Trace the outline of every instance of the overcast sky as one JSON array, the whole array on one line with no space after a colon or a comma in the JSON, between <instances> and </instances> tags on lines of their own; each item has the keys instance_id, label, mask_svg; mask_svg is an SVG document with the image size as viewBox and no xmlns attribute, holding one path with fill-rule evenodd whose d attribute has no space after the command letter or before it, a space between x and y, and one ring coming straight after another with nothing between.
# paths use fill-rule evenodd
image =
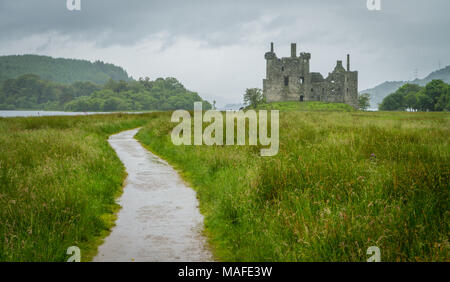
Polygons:
<instances>
[{"instance_id":1,"label":"overcast sky","mask_svg":"<svg viewBox=\"0 0 450 282\"><path fill-rule=\"evenodd\" d=\"M100 60L122 66L134 79L147 76L153 79L170 76L179 79L188 89L195 91L208 100L216 100L220 104L241 102L245 88L256 87L262 88L262 80L265 75L264 53L268 51L270 42L274 42L276 54L280 57L290 56L290 42L297 42L297 52L311 52L311 71L321 72L325 76L332 70L338 60L345 61L347 53L351 54L351 69L359 71L359 90L369 88L387 80L413 80L416 67L420 78L438 68L439 60L442 67L450 64L450 0L381 0L381 11L368 11L365 0L186 0L173 1L133 0L81 0L81 11L67 11L66 0L0 0L0 55L23 54L38 54L69 58Z\"/></svg>"}]
</instances>

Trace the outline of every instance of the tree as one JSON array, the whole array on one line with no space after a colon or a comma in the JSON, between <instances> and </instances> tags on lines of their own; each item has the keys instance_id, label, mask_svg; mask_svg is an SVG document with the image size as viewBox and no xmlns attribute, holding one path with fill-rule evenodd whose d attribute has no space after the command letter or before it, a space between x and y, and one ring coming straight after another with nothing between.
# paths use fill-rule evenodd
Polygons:
<instances>
[{"instance_id":1,"label":"tree","mask_svg":"<svg viewBox=\"0 0 450 282\"><path fill-rule=\"evenodd\" d=\"M450 111L450 85L447 85L445 93L443 93L440 97L438 101L435 105L435 110L440 111Z\"/></svg>"},{"instance_id":2,"label":"tree","mask_svg":"<svg viewBox=\"0 0 450 282\"><path fill-rule=\"evenodd\" d=\"M428 97L432 99L432 106L430 106L429 110L432 111L436 111L435 106L438 102L441 95L445 93L447 85L441 80L433 80L427 84L424 89L424 94L428 96Z\"/></svg>"},{"instance_id":3,"label":"tree","mask_svg":"<svg viewBox=\"0 0 450 282\"><path fill-rule=\"evenodd\" d=\"M388 111L405 110L406 108L404 100L404 96L401 94L396 92L394 93L389 95L384 98L381 105L380 105L379 109L384 111Z\"/></svg>"},{"instance_id":4,"label":"tree","mask_svg":"<svg viewBox=\"0 0 450 282\"><path fill-rule=\"evenodd\" d=\"M417 105L417 94L423 90L421 86L414 84L406 84L401 86L398 90L384 98L379 108L382 110L393 111L398 110L403 111L407 109L415 109Z\"/></svg>"},{"instance_id":5,"label":"tree","mask_svg":"<svg viewBox=\"0 0 450 282\"><path fill-rule=\"evenodd\" d=\"M203 102L203 109L208 110L212 108L211 104L200 97L198 93L187 90L176 78L160 78L152 82L148 78L130 82L109 80L105 85L99 85L89 82L76 82L71 85L56 83L44 80L35 75L24 75L14 79L9 79L0 84L0 109L43 109L77 111L104 111L127 110L172 110L181 109L192 110L195 102ZM97 64L102 67L107 65Z\"/></svg>"},{"instance_id":6,"label":"tree","mask_svg":"<svg viewBox=\"0 0 450 282\"><path fill-rule=\"evenodd\" d=\"M410 93L405 96L405 104L407 108L407 109L412 110L417 110L418 108L418 104L417 106L418 101L418 97L417 93Z\"/></svg>"},{"instance_id":7,"label":"tree","mask_svg":"<svg viewBox=\"0 0 450 282\"><path fill-rule=\"evenodd\" d=\"M366 93L365 93L358 96L358 108L361 110L365 111L370 105L370 94Z\"/></svg>"},{"instance_id":8,"label":"tree","mask_svg":"<svg viewBox=\"0 0 450 282\"><path fill-rule=\"evenodd\" d=\"M417 106L418 110L423 111L432 111L434 108L433 99L428 96L423 92L425 91L420 91L417 95Z\"/></svg>"},{"instance_id":9,"label":"tree","mask_svg":"<svg viewBox=\"0 0 450 282\"><path fill-rule=\"evenodd\" d=\"M262 90L258 88L248 88L245 93L244 96L244 103L252 107L256 107L264 101L264 98L262 94Z\"/></svg>"},{"instance_id":10,"label":"tree","mask_svg":"<svg viewBox=\"0 0 450 282\"><path fill-rule=\"evenodd\" d=\"M102 89L101 85L99 85L89 82L76 82L72 84L72 86L74 94L75 97L86 96L88 96L94 92Z\"/></svg>"},{"instance_id":11,"label":"tree","mask_svg":"<svg viewBox=\"0 0 450 282\"><path fill-rule=\"evenodd\" d=\"M127 110L126 103L122 100L120 98L114 97L110 97L104 102L103 106L103 110L106 111Z\"/></svg>"},{"instance_id":12,"label":"tree","mask_svg":"<svg viewBox=\"0 0 450 282\"><path fill-rule=\"evenodd\" d=\"M407 83L399 88L396 92L397 93L402 94L400 95L406 96L411 93L417 93L423 89L424 88L416 84Z\"/></svg>"}]
</instances>

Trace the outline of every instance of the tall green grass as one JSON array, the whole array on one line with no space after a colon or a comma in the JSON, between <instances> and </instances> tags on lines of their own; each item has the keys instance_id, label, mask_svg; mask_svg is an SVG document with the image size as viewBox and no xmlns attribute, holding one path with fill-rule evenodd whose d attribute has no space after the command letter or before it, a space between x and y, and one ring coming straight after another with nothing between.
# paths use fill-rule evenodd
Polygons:
<instances>
[{"instance_id":1,"label":"tall green grass","mask_svg":"<svg viewBox=\"0 0 450 282\"><path fill-rule=\"evenodd\" d=\"M116 132L141 126L155 114L137 115L113 114L107 115L61 117L0 118L0 261L64 261L68 259L66 252L67 248L74 245L80 247L82 260L90 260L96 251L96 247L114 223L114 213L118 208L115 199L121 191L122 182L125 176L124 168L114 152L107 142L107 137Z\"/></svg>"},{"instance_id":2,"label":"tall green grass","mask_svg":"<svg viewBox=\"0 0 450 282\"><path fill-rule=\"evenodd\" d=\"M173 146L169 135L175 124L170 124L170 113L155 113L139 115L120 114L70 117L10 118L0 120L0 261L65 261L68 257L65 252L69 246L76 245L82 249L82 260L89 260L95 253L97 246L113 224L114 214L118 207L114 200L120 192L125 173L121 163L105 140L110 134L146 124L138 137L146 146L176 166L197 191L208 234L217 258L229 261L365 261L367 248L374 245L380 248L382 261L448 261L450 150L450 117L448 113L383 113L283 111L280 115L280 151L276 157L260 157L260 146Z\"/></svg>"},{"instance_id":3,"label":"tall green grass","mask_svg":"<svg viewBox=\"0 0 450 282\"><path fill-rule=\"evenodd\" d=\"M226 261L365 261L367 248L374 245L380 248L382 261L448 261L449 240L450 118L449 113L387 113L282 111L280 115L280 151L275 157L260 157L260 146L173 146L169 135L175 124L170 124L170 113L160 114L140 131L137 138L151 150L166 159L178 169L197 191L201 209L205 216L205 226L217 258Z\"/></svg>"},{"instance_id":4,"label":"tall green grass","mask_svg":"<svg viewBox=\"0 0 450 282\"><path fill-rule=\"evenodd\" d=\"M348 112L352 112L357 111L353 107L347 104L341 103L333 103L313 101L306 101L304 102L280 102L266 103L258 105L257 109L262 110L271 110L294 111L331 111Z\"/></svg>"}]
</instances>

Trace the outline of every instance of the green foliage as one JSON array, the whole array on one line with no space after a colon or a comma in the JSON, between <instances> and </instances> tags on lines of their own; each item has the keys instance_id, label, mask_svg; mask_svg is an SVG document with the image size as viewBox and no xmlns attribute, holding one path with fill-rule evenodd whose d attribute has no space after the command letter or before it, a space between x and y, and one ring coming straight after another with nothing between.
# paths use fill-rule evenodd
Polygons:
<instances>
[{"instance_id":1,"label":"green foliage","mask_svg":"<svg viewBox=\"0 0 450 282\"><path fill-rule=\"evenodd\" d=\"M264 102L264 98L262 94L262 90L258 88L248 88L250 89L246 89L246 91L244 95L244 103L249 106L254 108L258 106L260 104Z\"/></svg>"},{"instance_id":2,"label":"green foliage","mask_svg":"<svg viewBox=\"0 0 450 282\"><path fill-rule=\"evenodd\" d=\"M170 140L171 129L170 114L164 113L153 119L138 134L137 139L178 168L196 191L205 220L206 232L218 260L229 261L367 261L366 249L372 245L381 248L381 261L448 261L449 199L448 181L450 177L449 116L445 113L332 112L280 111L280 151L275 157L260 157L260 146L174 146Z\"/></svg>"},{"instance_id":3,"label":"green foliage","mask_svg":"<svg viewBox=\"0 0 450 282\"><path fill-rule=\"evenodd\" d=\"M170 110L183 109L192 110L195 102L199 101L203 102L203 109L207 110L213 108L209 102L203 100L197 93L187 90L179 81L174 78L159 78L153 82L148 79L127 83L123 81L116 82L111 79L102 90L94 92L88 97L80 97L72 101L65 106L65 110L72 111L120 111L135 110L139 111L154 110Z\"/></svg>"},{"instance_id":4,"label":"green foliage","mask_svg":"<svg viewBox=\"0 0 450 282\"><path fill-rule=\"evenodd\" d=\"M158 110L193 109L194 102L202 100L204 110L212 107L210 103L203 100L197 93L189 91L179 82L174 78L158 79L152 82L148 79L136 81L115 81L111 79L103 86L87 82L76 82L70 85L60 84L40 79L37 75L24 75L14 79L9 79L0 84L0 109L10 110L15 109L37 109L79 111L139 111Z\"/></svg>"},{"instance_id":5,"label":"green foliage","mask_svg":"<svg viewBox=\"0 0 450 282\"><path fill-rule=\"evenodd\" d=\"M403 85L408 83L413 84L417 84L421 86L425 86L425 85L433 80L441 80L446 83L450 83L450 66L446 66L446 67L439 70L433 72L423 79L417 79L408 82L404 81L390 81L380 84L373 88L362 91L364 93L369 93L371 96L371 103L373 107L381 103L384 98L388 95L394 92Z\"/></svg>"},{"instance_id":6,"label":"green foliage","mask_svg":"<svg viewBox=\"0 0 450 282\"><path fill-rule=\"evenodd\" d=\"M153 117L154 113L126 115L122 114L64 117L0 118L0 185L0 261L67 261L66 249L70 246L80 246L83 261L90 260L96 252L97 247L114 224L114 213L119 208L115 201L121 189L124 178L126 174L122 164L106 140L109 135L126 129L139 127Z\"/></svg>"},{"instance_id":7,"label":"green foliage","mask_svg":"<svg viewBox=\"0 0 450 282\"><path fill-rule=\"evenodd\" d=\"M368 109L366 108L369 108L370 104L370 94L366 93L365 93L358 96L358 107L359 109L364 111Z\"/></svg>"},{"instance_id":8,"label":"green foliage","mask_svg":"<svg viewBox=\"0 0 450 282\"><path fill-rule=\"evenodd\" d=\"M389 95L383 99L383 101L379 108L379 110L386 111L403 110L402 111L406 109L404 98L405 97L401 94L397 93L392 93L394 94Z\"/></svg>"},{"instance_id":9,"label":"green foliage","mask_svg":"<svg viewBox=\"0 0 450 282\"><path fill-rule=\"evenodd\" d=\"M407 110L424 111L448 111L450 106L448 100L450 86L441 80L433 80L424 87L413 84L406 84L401 87L395 92L385 97L379 108L380 110L393 111L403 111Z\"/></svg>"},{"instance_id":10,"label":"green foliage","mask_svg":"<svg viewBox=\"0 0 450 282\"><path fill-rule=\"evenodd\" d=\"M333 103L313 101L307 101L303 102L276 102L261 104L256 109L265 110L271 110L292 111L336 111L351 112L356 110L353 107L347 104L341 103Z\"/></svg>"},{"instance_id":11,"label":"green foliage","mask_svg":"<svg viewBox=\"0 0 450 282\"><path fill-rule=\"evenodd\" d=\"M448 86L445 93L440 96L435 106L435 110L440 111L450 111L450 87Z\"/></svg>"},{"instance_id":12,"label":"green foliage","mask_svg":"<svg viewBox=\"0 0 450 282\"><path fill-rule=\"evenodd\" d=\"M120 161L106 142L107 136L119 131L145 125L136 138L177 167L197 191L201 210L205 217L205 225L217 259L229 261L365 261L367 246L380 246L382 261L448 261L448 207L449 199L448 180L450 176L449 118L447 113L416 113L304 111L281 111L280 116L280 150L277 156L267 158L259 156L261 146L174 146L170 140L171 129L177 124L170 122L171 112L131 115L121 114L68 117L0 118L0 148L0 153L0 261L65 261L67 247L74 245L81 247L83 260L89 260L95 253L99 237L104 237L113 224L113 214L117 207L114 200L119 192L125 174Z\"/></svg>"},{"instance_id":13,"label":"green foliage","mask_svg":"<svg viewBox=\"0 0 450 282\"><path fill-rule=\"evenodd\" d=\"M121 80L128 81L132 80L122 68L114 65L105 63L101 61L97 61L93 63L85 60L67 59L60 58L56 59L48 56L28 55L20 55L18 56L0 56L0 82L4 81L8 79L13 79L25 74L34 74L44 79L59 83L70 84L78 81L87 82L91 82L97 84L105 84L110 78L117 81Z\"/></svg>"}]
</instances>

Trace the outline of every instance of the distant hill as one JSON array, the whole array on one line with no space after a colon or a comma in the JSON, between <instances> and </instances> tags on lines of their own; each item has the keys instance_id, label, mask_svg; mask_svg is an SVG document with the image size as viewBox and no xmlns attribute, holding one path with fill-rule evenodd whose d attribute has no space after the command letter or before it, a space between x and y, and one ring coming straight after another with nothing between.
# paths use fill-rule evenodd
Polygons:
<instances>
[{"instance_id":1,"label":"distant hill","mask_svg":"<svg viewBox=\"0 0 450 282\"><path fill-rule=\"evenodd\" d=\"M408 83L418 84L422 86L426 85L429 82L435 79L440 79L447 83L450 83L450 66L445 67L445 68L435 71L431 73L426 77L422 79L418 79L410 81L391 81L385 82L375 87L365 90L359 92L362 93L369 93L371 96L371 107L377 107L382 102L383 98L392 93L405 84Z\"/></svg>"},{"instance_id":2,"label":"distant hill","mask_svg":"<svg viewBox=\"0 0 450 282\"><path fill-rule=\"evenodd\" d=\"M115 65L97 61L93 63L89 61L85 60L54 58L48 56L30 55L14 55L10 56L0 56L0 82L26 74L33 74L37 75L42 79L65 84L71 84L78 81L83 82L90 82L98 84L103 84L112 79L116 81L122 80L127 81L132 80L124 69Z\"/></svg>"},{"instance_id":3,"label":"distant hill","mask_svg":"<svg viewBox=\"0 0 450 282\"><path fill-rule=\"evenodd\" d=\"M245 107L245 105L241 103L237 103L235 104L227 104L222 108L219 110L238 110L244 107Z\"/></svg>"}]
</instances>

